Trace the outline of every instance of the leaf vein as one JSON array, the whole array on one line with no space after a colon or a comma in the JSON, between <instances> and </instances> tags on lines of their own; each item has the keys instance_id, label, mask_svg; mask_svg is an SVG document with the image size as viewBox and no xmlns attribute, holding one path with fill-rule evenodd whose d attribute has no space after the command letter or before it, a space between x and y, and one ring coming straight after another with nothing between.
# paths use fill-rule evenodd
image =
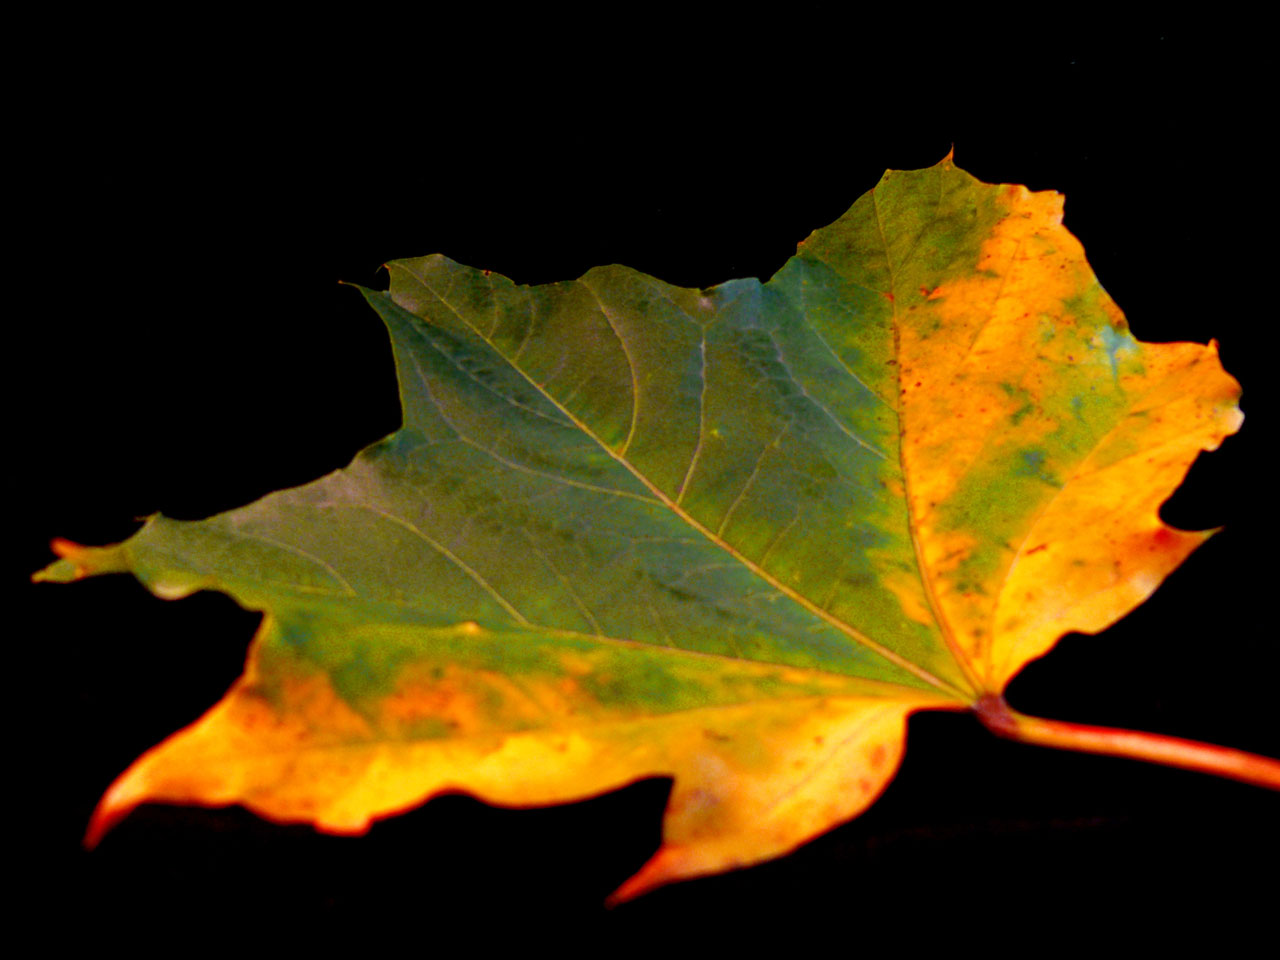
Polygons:
<instances>
[{"instance_id":1,"label":"leaf vein","mask_svg":"<svg viewBox=\"0 0 1280 960\"><path fill-rule=\"evenodd\" d=\"M706 335L704 329L700 341L700 382L698 424L698 438L688 467L678 490L675 500L677 504L682 503L692 477L696 470L704 447L705 437L705 409L707 389L706 358Z\"/></svg>"},{"instance_id":2,"label":"leaf vein","mask_svg":"<svg viewBox=\"0 0 1280 960\"><path fill-rule=\"evenodd\" d=\"M955 638L954 631L944 615L934 587L931 573L925 561L911 494L912 486L903 439L905 412L900 409L898 414L899 428L899 466L903 481L906 518L917 568L931 614L940 631L949 650L970 683L979 686L977 677ZM890 277L891 292L895 295L892 304L892 328L895 359L901 360L901 335L896 298L896 278L890 257L876 190L873 188L870 195ZM896 366L900 396L902 385L902 365L899 361Z\"/></svg>"},{"instance_id":3,"label":"leaf vein","mask_svg":"<svg viewBox=\"0 0 1280 960\"><path fill-rule=\"evenodd\" d=\"M225 531L235 536L260 542L285 550L303 558L319 566L335 579L347 591L349 596L359 596L359 592L330 564L305 549L275 539L256 532L251 532L233 527L222 527ZM301 589L311 591L302 584L294 584L287 581L283 582ZM278 583L283 581L268 581L262 581Z\"/></svg>"},{"instance_id":4,"label":"leaf vein","mask_svg":"<svg viewBox=\"0 0 1280 960\"><path fill-rule=\"evenodd\" d=\"M844 360L829 343L815 324L807 322L808 329L821 346L830 354L842 370L863 389L873 397L893 411L896 407L891 401L869 386ZM802 282L800 296L800 313L808 321L808 310L805 293L805 286ZM883 295L882 291L877 294Z\"/></svg>"},{"instance_id":5,"label":"leaf vein","mask_svg":"<svg viewBox=\"0 0 1280 960\"><path fill-rule=\"evenodd\" d=\"M334 506L365 510L403 528L420 539L443 557L452 563L479 586L514 619L522 625L530 626L530 621L498 592L481 574L441 543L428 535L408 520L367 503L351 503L349 504L334 504Z\"/></svg>"},{"instance_id":6,"label":"leaf vein","mask_svg":"<svg viewBox=\"0 0 1280 960\"><path fill-rule=\"evenodd\" d=\"M555 398L543 391L543 396L580 430L652 492L657 498L681 520L738 561L753 574L765 580L816 617L897 667L941 691L968 702L969 694L873 640L851 625L835 617L801 594L781 582L701 523L667 495L631 462L616 452L570 411L558 404ZM542 390L513 358L508 358L509 365L537 389ZM482 334L455 309L446 303L462 323L483 339ZM500 356L505 356L496 344L489 344Z\"/></svg>"},{"instance_id":7,"label":"leaf vein","mask_svg":"<svg viewBox=\"0 0 1280 960\"><path fill-rule=\"evenodd\" d=\"M858 445L884 460L888 461L889 457L883 452L857 435L844 425L826 405L816 398L812 396L788 364L783 354L782 347L774 337L772 331L767 331L778 361L790 379L799 389L802 395L841 431Z\"/></svg>"},{"instance_id":8,"label":"leaf vein","mask_svg":"<svg viewBox=\"0 0 1280 960\"><path fill-rule=\"evenodd\" d=\"M619 455L625 455L635 436L637 428L639 404L639 383L634 362L627 344L610 312L596 291L586 281L585 277L578 279L578 283L591 294L610 329L618 341L629 370L631 393L631 410L628 434L619 450Z\"/></svg>"},{"instance_id":9,"label":"leaf vein","mask_svg":"<svg viewBox=\"0 0 1280 960\"><path fill-rule=\"evenodd\" d=\"M793 421L788 421L774 439L761 450L752 469L740 491L727 509L716 531L716 536L721 538L732 517L755 482L759 474L759 470L770 450L777 448L780 441L790 428Z\"/></svg>"}]
</instances>

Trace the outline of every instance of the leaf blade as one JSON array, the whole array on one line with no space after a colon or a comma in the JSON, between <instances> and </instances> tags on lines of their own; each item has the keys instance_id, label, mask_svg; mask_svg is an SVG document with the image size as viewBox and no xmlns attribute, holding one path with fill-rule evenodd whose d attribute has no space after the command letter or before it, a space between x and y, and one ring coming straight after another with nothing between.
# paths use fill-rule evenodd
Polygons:
<instances>
[{"instance_id":1,"label":"leaf blade","mask_svg":"<svg viewBox=\"0 0 1280 960\"><path fill-rule=\"evenodd\" d=\"M621 267L595 268L578 281L527 288L437 256L393 263L390 293L363 292L392 333L405 426L329 477L196 524L154 518L128 543L102 552L70 547L46 580L129 568L161 597L217 588L268 614L243 680L206 718L147 754L110 790L94 822L99 832L142 799L244 804L268 816L348 833L449 788L516 805L570 800L655 773L676 776L662 850L619 894L779 854L864 808L893 773L911 710L961 708L1004 683L1066 630L1105 626L1142 599L1205 535L1171 533L1154 514L1195 455L1238 427L1237 386L1216 364L1213 347L1137 345L1060 222L1060 198L976 182L946 161L926 171L890 173L837 223L814 233L775 277L684 291ZM1189 403L1195 429L1125 433L1124 420L1161 390ZM1132 511L1117 520L1115 484L1088 481L1135 457L1149 458ZM1088 569L1071 583L1089 602L1070 607L1049 591L1021 598L1029 584L1071 580L1073 561ZM1062 413L1109 378L1116 393L1077 428ZM1000 604L1008 597L1033 620L1011 621ZM1089 594L1111 565L1128 569ZM333 765L334 748L359 762ZM956 429L957 412L980 428Z\"/></svg>"},{"instance_id":2,"label":"leaf blade","mask_svg":"<svg viewBox=\"0 0 1280 960\"><path fill-rule=\"evenodd\" d=\"M719 345L711 338L710 355L722 357L725 398L711 431L715 454L689 437L688 452L672 466L618 457L615 447L633 438L625 405L617 405L596 425L587 405L563 404L548 386L582 338L580 317L549 299L541 315L529 307L522 322L540 327L536 338L510 332L507 355L486 340L471 316L486 317L488 306L460 307L438 291L475 290L493 277L437 256L392 265L391 299L408 312L424 317L432 327L479 338L608 454L613 456L677 517L768 584L870 650L934 686L950 687L970 696L969 687L916 596L910 595L914 550L896 495L900 482L893 459L846 429L802 386L796 390L787 377L767 378L762 397L741 398L755 367L784 357L771 329L760 330L761 317L781 316L794 336L803 318L776 302L773 311L742 308L774 292L753 281L737 281L699 293L668 288L649 277L639 280L644 290L661 286L663 303L684 302L675 313L686 322L701 309L724 335ZM674 368L681 367L677 346L684 347L686 368L700 363L709 341L660 337L674 324L648 314L627 329L646 331L656 343L646 352L675 354ZM788 483L808 486L799 502L822 515L800 526L804 541L789 548L799 554L783 567L780 543L794 527L795 511L776 507L786 496ZM684 422L704 419L705 387L684 389ZM754 489L763 463L773 458L772 488L758 495ZM528 363L520 354L530 341L560 346ZM618 363L614 396L622 395L631 378L630 367ZM521 317L518 289L500 311L507 318ZM894 449L893 424L880 423L881 446ZM802 415L808 418L809 435L795 439L791 425ZM885 565L896 565L898 580L892 587L879 582ZM723 536L731 520L742 526L734 544ZM601 321L596 330L609 329L604 339L615 336L614 321ZM860 509L855 525L845 508L852 499ZM614 276L639 277L623 268L607 268ZM706 480L690 483L695 461ZM767 570L747 554L765 557L774 570ZM621 318L632 313L619 305L609 312ZM827 478L805 480L810 467ZM893 637L888 644L869 639L874 634ZM772 383L787 383L790 392L780 392ZM773 452L786 438L791 440L785 451ZM650 445L661 452L668 448L657 440ZM665 488L651 477L666 477ZM788 465L803 459L805 469ZM520 319L504 321L518 329ZM868 396L863 405L879 406Z\"/></svg>"},{"instance_id":3,"label":"leaf blade","mask_svg":"<svg viewBox=\"0 0 1280 960\"><path fill-rule=\"evenodd\" d=\"M469 623L450 627L354 622L342 634L331 617L320 630L303 617L269 616L256 638L245 675L210 713L139 758L110 788L95 812L87 840L92 844L140 802L240 804L275 822L308 822L329 833L363 833L374 819L403 811L443 792L464 790L492 803L531 806L582 798L649 776L675 776L662 852L619 895L629 897L659 884L774 857L866 808L892 776L901 753L905 716L919 707L955 707L954 701L875 682L811 671L782 670L696 654L654 657L637 665L635 645L584 636L522 637L514 664L510 638Z\"/></svg>"},{"instance_id":4,"label":"leaf blade","mask_svg":"<svg viewBox=\"0 0 1280 960\"><path fill-rule=\"evenodd\" d=\"M848 253L872 231L883 236L885 217L894 237L910 237L911 259L887 257L885 271L892 285L908 494L933 606L954 650L981 675L981 689L998 694L1027 661L1043 654L1067 631L1098 632L1139 604L1208 534L1179 532L1159 521L1157 508L1175 489L1200 451L1214 449L1241 425L1238 383L1221 369L1214 344L1148 344L1133 339L1123 315L1095 278L1080 244L1062 225L1063 198L1055 193L983 184L946 161L925 171L891 172L843 218L811 236L804 246L858 277ZM1089 473L1119 457L1133 457L1110 484ZM1161 397L1180 406L1166 417L1148 414ZM921 194L939 198L930 217L921 218Z\"/></svg>"}]
</instances>

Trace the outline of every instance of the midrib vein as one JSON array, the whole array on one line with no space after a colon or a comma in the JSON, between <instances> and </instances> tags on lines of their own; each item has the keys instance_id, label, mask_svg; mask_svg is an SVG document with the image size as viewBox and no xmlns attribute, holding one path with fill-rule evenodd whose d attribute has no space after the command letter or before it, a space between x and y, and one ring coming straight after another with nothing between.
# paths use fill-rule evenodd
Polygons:
<instances>
[{"instance_id":1,"label":"midrib vein","mask_svg":"<svg viewBox=\"0 0 1280 960\"><path fill-rule=\"evenodd\" d=\"M874 188L871 195L877 228L880 236L890 283L893 347L898 383L898 451L899 467L902 477L907 525L920 578L931 613L948 648L966 678L976 691L983 689L983 685L956 641L952 628L945 616L935 591L924 556L913 507L912 487L905 449L902 373L902 359L901 336L897 302L896 276Z\"/></svg>"},{"instance_id":2,"label":"midrib vein","mask_svg":"<svg viewBox=\"0 0 1280 960\"><path fill-rule=\"evenodd\" d=\"M896 666L934 687L967 701L971 698L969 694L869 638L860 631L831 614L766 571L688 513L628 460L604 442L590 427L564 406L541 385L535 381L512 359L507 357L497 345L490 340L422 278L415 275L415 279L465 326L508 364L578 429L630 473L676 516L767 584L837 630Z\"/></svg>"}]
</instances>

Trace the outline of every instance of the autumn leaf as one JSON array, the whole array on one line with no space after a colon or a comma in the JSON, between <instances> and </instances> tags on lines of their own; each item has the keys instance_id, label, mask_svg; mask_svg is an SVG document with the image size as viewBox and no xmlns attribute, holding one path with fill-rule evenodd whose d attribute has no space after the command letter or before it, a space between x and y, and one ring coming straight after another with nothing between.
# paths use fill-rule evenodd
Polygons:
<instances>
[{"instance_id":1,"label":"autumn leaf","mask_svg":"<svg viewBox=\"0 0 1280 960\"><path fill-rule=\"evenodd\" d=\"M265 615L242 679L205 717L145 754L106 792L89 830L92 843L142 801L245 806L267 818L348 834L450 789L517 807L571 801L652 775L674 777L661 849L615 896L775 857L863 811L895 774L908 714L925 709L974 710L992 730L1015 739L1158 760L1278 786L1280 764L1248 754L1147 735L1034 720L1009 711L1001 696L1010 679L1069 631L1098 632L1135 607L1207 536L1165 526L1156 514L1196 456L1239 428L1238 385L1219 366L1214 345L1138 343L1061 222L1061 196L978 182L947 160L925 171L891 171L834 224L813 233L770 281L737 280L706 290L680 289L621 266L595 268L576 281L530 287L435 256L392 263L390 291L362 291L389 328L399 376L404 425L341 471L197 523L154 516L126 543L100 548L54 542L61 559L36 577L58 581L129 571L161 598L217 589Z\"/></svg>"}]
</instances>

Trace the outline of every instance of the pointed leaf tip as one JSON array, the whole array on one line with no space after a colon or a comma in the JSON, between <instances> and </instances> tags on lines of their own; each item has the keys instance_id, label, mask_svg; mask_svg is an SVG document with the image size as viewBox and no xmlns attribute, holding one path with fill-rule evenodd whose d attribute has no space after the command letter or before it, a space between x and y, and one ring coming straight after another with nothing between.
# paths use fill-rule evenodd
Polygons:
<instances>
[{"instance_id":1,"label":"pointed leaf tip","mask_svg":"<svg viewBox=\"0 0 1280 960\"><path fill-rule=\"evenodd\" d=\"M50 550L61 559L32 574L31 581L63 583L72 582L98 574L127 572L131 569L121 543L104 547L88 547L63 538L54 538L50 543Z\"/></svg>"}]
</instances>

